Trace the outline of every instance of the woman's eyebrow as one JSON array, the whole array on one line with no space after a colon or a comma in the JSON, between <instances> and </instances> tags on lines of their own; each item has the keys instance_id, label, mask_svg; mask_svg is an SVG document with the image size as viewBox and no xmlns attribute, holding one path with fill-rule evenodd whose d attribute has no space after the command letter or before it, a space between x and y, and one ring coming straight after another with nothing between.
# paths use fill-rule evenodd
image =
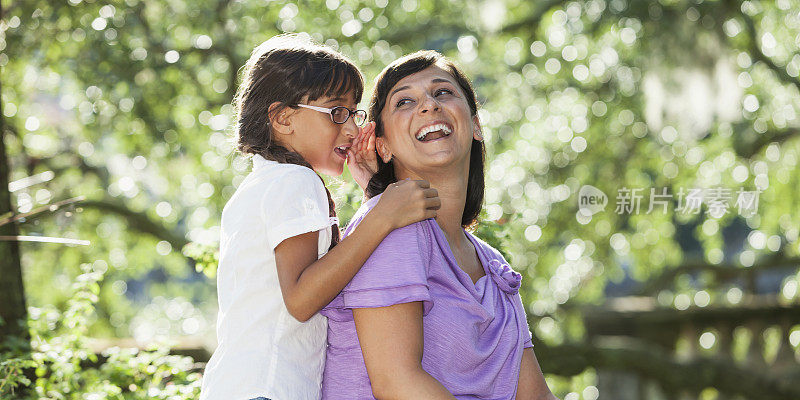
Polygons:
<instances>
[{"instance_id":1,"label":"woman's eyebrow","mask_svg":"<svg viewBox=\"0 0 800 400\"><path fill-rule=\"evenodd\" d=\"M386 98L390 98L396 93L403 90L408 89L411 87L409 86L404 86L399 88L398 88L392 91L388 97Z\"/></svg>"},{"instance_id":2,"label":"woman's eyebrow","mask_svg":"<svg viewBox=\"0 0 800 400\"><path fill-rule=\"evenodd\" d=\"M442 78L436 78L432 79L431 83L446 83L455 84L449 80ZM391 98L394 94L400 91L405 90L410 88L411 87L407 85L399 88L394 89L389 95L387 98Z\"/></svg>"},{"instance_id":3,"label":"woman's eyebrow","mask_svg":"<svg viewBox=\"0 0 800 400\"><path fill-rule=\"evenodd\" d=\"M454 84L451 81L443 78L435 78L430 82L435 83L447 83Z\"/></svg>"}]
</instances>

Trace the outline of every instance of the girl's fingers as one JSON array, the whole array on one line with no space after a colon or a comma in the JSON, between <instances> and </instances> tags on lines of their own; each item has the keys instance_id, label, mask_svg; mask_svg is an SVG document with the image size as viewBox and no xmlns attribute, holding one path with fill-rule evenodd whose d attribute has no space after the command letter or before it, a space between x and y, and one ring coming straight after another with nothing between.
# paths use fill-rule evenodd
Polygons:
<instances>
[{"instance_id":1,"label":"girl's fingers","mask_svg":"<svg viewBox=\"0 0 800 400\"><path fill-rule=\"evenodd\" d=\"M425 201L425 208L428 209L439 209L441 206L441 200L437 197L433 198L427 198Z\"/></svg>"},{"instance_id":2,"label":"girl's fingers","mask_svg":"<svg viewBox=\"0 0 800 400\"><path fill-rule=\"evenodd\" d=\"M369 122L361 131L365 133L366 134L370 134L368 133L374 132L375 126L376 125L375 122Z\"/></svg>"},{"instance_id":3,"label":"girl's fingers","mask_svg":"<svg viewBox=\"0 0 800 400\"><path fill-rule=\"evenodd\" d=\"M362 134L359 138L360 151L364 151L368 149L368 139L374 135L375 122L371 122L361 131L363 135Z\"/></svg>"},{"instance_id":4,"label":"girl's fingers","mask_svg":"<svg viewBox=\"0 0 800 400\"><path fill-rule=\"evenodd\" d=\"M363 134L359 135L359 139L357 145L357 151L363 151L363 147L367 133L366 131L362 131L362 133Z\"/></svg>"},{"instance_id":5,"label":"girl's fingers","mask_svg":"<svg viewBox=\"0 0 800 400\"><path fill-rule=\"evenodd\" d=\"M375 134L374 129L370 134L365 141L366 149L371 151L376 149L375 148Z\"/></svg>"},{"instance_id":6,"label":"girl's fingers","mask_svg":"<svg viewBox=\"0 0 800 400\"><path fill-rule=\"evenodd\" d=\"M369 133L368 129L364 129L359 137L358 148L359 152L364 150L364 145L369 135Z\"/></svg>"},{"instance_id":7,"label":"girl's fingers","mask_svg":"<svg viewBox=\"0 0 800 400\"><path fill-rule=\"evenodd\" d=\"M429 198L437 198L438 196L438 192L436 189L432 188L427 188L423 190L424 197Z\"/></svg>"},{"instance_id":8,"label":"girl's fingers","mask_svg":"<svg viewBox=\"0 0 800 400\"><path fill-rule=\"evenodd\" d=\"M373 133L369 133L364 137L359 139L358 143L352 146L355 150L358 155L366 159L370 158L370 152L374 150L374 132Z\"/></svg>"},{"instance_id":9,"label":"girl's fingers","mask_svg":"<svg viewBox=\"0 0 800 400\"><path fill-rule=\"evenodd\" d=\"M374 132L375 128L375 122L370 122L362 128L359 129L359 133L364 135L363 136L365 137Z\"/></svg>"},{"instance_id":10,"label":"girl's fingers","mask_svg":"<svg viewBox=\"0 0 800 400\"><path fill-rule=\"evenodd\" d=\"M428 181L424 180L416 180L412 181L408 178L407 178L403 180L412 182L418 186L419 187L425 189L430 188L430 184Z\"/></svg>"}]
</instances>

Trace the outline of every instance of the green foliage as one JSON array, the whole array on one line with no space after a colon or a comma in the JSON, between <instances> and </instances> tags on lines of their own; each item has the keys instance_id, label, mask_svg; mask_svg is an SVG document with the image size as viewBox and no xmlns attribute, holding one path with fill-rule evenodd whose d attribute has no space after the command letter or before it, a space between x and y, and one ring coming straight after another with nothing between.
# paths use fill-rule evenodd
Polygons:
<instances>
[{"instance_id":1,"label":"green foliage","mask_svg":"<svg viewBox=\"0 0 800 400\"><path fill-rule=\"evenodd\" d=\"M20 234L90 239L91 247L22 243L24 276L34 325L62 317L47 307L85 313L71 298L70 284L83 274L79 267L88 260L107 276L98 289L86 287L97 313L75 325L95 336L133 336L169 308L190 310L168 321L163 334L208 335L213 327L218 231L222 208L249 170L249 162L232 150L233 98L239 71L254 46L281 32L305 32L351 57L367 77L367 96L374 75L395 58L422 48L436 49L459 62L474 81L481 105L479 114L487 146L485 208L476 234L500 250L524 278L521 292L539 339L553 344L585 337L579 306L603 304L609 286L623 281L632 288L685 263L745 270L770 257L797 258L800 254L800 208L798 163L800 159L800 26L800 1L562 1L328 0L324 4L289 1L10 1L1 24L2 109L8 125L5 135L14 180L48 171L56 173L52 180L11 193L19 212L83 194L91 201L24 221ZM734 208L717 219L704 207L696 214L677 212L673 201L666 212L647 212L649 189L714 188L762 190L757 214L739 216ZM698 292L707 292L711 305L733 306L729 283L719 284L683 274L657 297L660 307L691 306ZM341 180L328 178L344 226L357 208L361 195L346 173ZM582 184L598 187L610 197L606 210L588 218L578 213L577 196ZM618 189L645 188L642 213L630 215L613 212ZM784 301L797 301L798 275L782 280ZM63 341L80 346L65 327ZM575 377L572 384L588 385L591 378ZM558 383L561 392L581 389Z\"/></svg>"},{"instance_id":2,"label":"green foliage","mask_svg":"<svg viewBox=\"0 0 800 400\"><path fill-rule=\"evenodd\" d=\"M87 263L81 267L84 273L78 276L73 287L73 293L63 312L51 306L30 309L30 326L32 338L32 350L26 354L6 354L0 364L0 396L10 395L23 386L29 389L27 394L34 398L67 399L84 399L88 398L125 400L166 399L172 400L193 399L199 396L200 374L196 372L193 360L188 357L169 355L168 347L162 346L148 350L112 348L105 350L99 358L87 345L90 322L95 317L95 305L104 273L95 270ZM36 378L33 383L22 373L27 369L33 369Z\"/></svg>"},{"instance_id":3,"label":"green foliage","mask_svg":"<svg viewBox=\"0 0 800 400\"><path fill-rule=\"evenodd\" d=\"M475 226L473 234L480 238L500 252L507 261L511 262L511 258L507 248L508 238L510 233L508 224L492 221L483 221Z\"/></svg>"},{"instance_id":4,"label":"green foliage","mask_svg":"<svg viewBox=\"0 0 800 400\"><path fill-rule=\"evenodd\" d=\"M183 255L193 260L195 264L196 271L202 273L209 278L213 279L216 275L217 268L219 260L219 249L218 245L210 245L193 242L183 247Z\"/></svg>"},{"instance_id":5,"label":"green foliage","mask_svg":"<svg viewBox=\"0 0 800 400\"><path fill-rule=\"evenodd\" d=\"M31 382L24 374L24 370L32 368L37 365L33 360L29 359L14 357L7 353L2 355L0 363L0 395L8 394L13 395L18 388L29 386Z\"/></svg>"}]
</instances>

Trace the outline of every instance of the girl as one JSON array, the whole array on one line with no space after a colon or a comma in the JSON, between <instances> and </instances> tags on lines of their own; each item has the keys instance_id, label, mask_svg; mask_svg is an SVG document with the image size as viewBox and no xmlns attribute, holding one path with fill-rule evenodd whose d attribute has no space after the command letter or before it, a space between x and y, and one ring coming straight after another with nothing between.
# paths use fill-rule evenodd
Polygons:
<instances>
[{"instance_id":1,"label":"girl","mask_svg":"<svg viewBox=\"0 0 800 400\"><path fill-rule=\"evenodd\" d=\"M253 171L245 178L224 208L222 215L218 285L219 313L217 331L218 345L206 368L202 385L201 400L270 398L274 400L319 399L326 344L327 319L317 313L340 292L386 235L394 229L435 216L439 203L436 191L423 181L404 180L387 189L373 211L347 239L339 243L339 232L332 199L316 171L330 175L341 175L346 160L362 188L370 177L368 148L374 148L373 125L358 132L366 116L364 111L354 109L363 94L363 79L357 68L341 54L297 34L272 38L255 49L245 67L244 78L235 100L238 115L237 136L239 152L253 155Z\"/></svg>"}]
</instances>

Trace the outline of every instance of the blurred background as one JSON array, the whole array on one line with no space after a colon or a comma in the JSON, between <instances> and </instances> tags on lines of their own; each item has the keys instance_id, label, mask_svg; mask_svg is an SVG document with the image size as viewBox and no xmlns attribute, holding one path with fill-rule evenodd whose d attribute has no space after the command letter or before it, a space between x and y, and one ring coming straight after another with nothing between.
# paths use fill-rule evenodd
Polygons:
<instances>
[{"instance_id":1,"label":"blurred background","mask_svg":"<svg viewBox=\"0 0 800 400\"><path fill-rule=\"evenodd\" d=\"M353 59L367 77L367 96L377 73L392 60L419 49L436 49L460 63L476 85L487 146L486 200L477 235L499 248L524 278L522 291L538 357L551 387L561 399L800 399L800 303L798 299L800 235L800 1L616 0L559 1L347 0L308 1L204 0L49 1L3 0L0 27L0 127L4 144L0 150L0 333L5 342L0 363L0 395L10 398L141 399L195 399L203 363L215 346L216 291L214 275L221 209L251 167L231 146L232 97L239 81L238 71L255 45L281 32L304 32ZM362 200L347 172L340 178L327 179L345 223Z\"/></svg>"}]
</instances>

